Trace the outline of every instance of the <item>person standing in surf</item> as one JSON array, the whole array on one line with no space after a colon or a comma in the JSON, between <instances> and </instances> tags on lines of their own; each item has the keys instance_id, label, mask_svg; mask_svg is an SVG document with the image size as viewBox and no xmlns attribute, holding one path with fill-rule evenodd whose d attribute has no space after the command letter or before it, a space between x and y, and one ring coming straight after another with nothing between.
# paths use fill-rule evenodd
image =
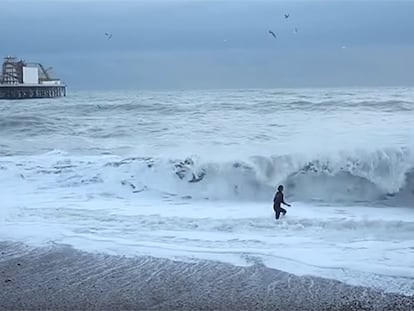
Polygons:
<instances>
[{"instance_id":1,"label":"person standing in surf","mask_svg":"<svg viewBox=\"0 0 414 311\"><path fill-rule=\"evenodd\" d=\"M275 216L276 220L279 219L280 215L280 213L283 213L284 216L287 212L284 208L281 207L281 204L283 204L289 207L292 206L284 201L284 196L283 192L284 188L283 185L279 185L276 193L273 200L274 203L273 208L275 212Z\"/></svg>"}]
</instances>

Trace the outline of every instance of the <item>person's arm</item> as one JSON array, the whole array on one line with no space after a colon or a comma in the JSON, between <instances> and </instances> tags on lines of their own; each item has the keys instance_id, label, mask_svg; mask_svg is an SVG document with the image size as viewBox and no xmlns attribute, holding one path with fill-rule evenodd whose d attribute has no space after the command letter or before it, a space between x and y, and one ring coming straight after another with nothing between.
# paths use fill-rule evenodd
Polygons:
<instances>
[{"instance_id":1,"label":"person's arm","mask_svg":"<svg viewBox=\"0 0 414 311\"><path fill-rule=\"evenodd\" d=\"M283 203L285 205L290 207L291 205L285 202L284 200L284 196L282 193L282 198L281 203Z\"/></svg>"}]
</instances>

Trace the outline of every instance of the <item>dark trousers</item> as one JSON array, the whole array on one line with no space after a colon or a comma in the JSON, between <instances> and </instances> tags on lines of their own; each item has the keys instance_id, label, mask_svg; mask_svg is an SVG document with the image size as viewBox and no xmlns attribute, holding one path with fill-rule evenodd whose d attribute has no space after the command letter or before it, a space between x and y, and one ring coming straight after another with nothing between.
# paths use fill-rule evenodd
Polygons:
<instances>
[{"instance_id":1,"label":"dark trousers","mask_svg":"<svg viewBox=\"0 0 414 311\"><path fill-rule=\"evenodd\" d=\"M287 211L283 208L279 206L274 206L275 216L276 219L279 219L280 215L280 213L283 213L285 215Z\"/></svg>"}]
</instances>

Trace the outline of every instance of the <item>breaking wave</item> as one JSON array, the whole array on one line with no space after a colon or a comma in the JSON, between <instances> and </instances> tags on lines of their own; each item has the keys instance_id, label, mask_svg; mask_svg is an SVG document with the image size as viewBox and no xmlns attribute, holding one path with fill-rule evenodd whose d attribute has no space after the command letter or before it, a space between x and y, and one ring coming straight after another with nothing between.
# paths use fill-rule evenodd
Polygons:
<instances>
[{"instance_id":1,"label":"breaking wave","mask_svg":"<svg viewBox=\"0 0 414 311\"><path fill-rule=\"evenodd\" d=\"M276 186L281 183L285 185L287 198L300 201L317 201L323 203L375 203L382 203L390 205L413 205L414 193L414 156L408 148L400 149L384 149L373 151L338 152L333 154L306 155L296 154L267 157L254 156L242 161L223 162L205 161L196 156L180 159L147 158L143 157L121 159L113 157L75 157L62 153L50 153L41 157L33 157L22 162L17 158L7 157L0 159L0 170L9 172L22 182L28 182L51 187L68 187L76 189L84 189L89 193L112 195L116 196L133 195L149 195L179 197L191 199L270 201Z\"/></svg>"}]
</instances>

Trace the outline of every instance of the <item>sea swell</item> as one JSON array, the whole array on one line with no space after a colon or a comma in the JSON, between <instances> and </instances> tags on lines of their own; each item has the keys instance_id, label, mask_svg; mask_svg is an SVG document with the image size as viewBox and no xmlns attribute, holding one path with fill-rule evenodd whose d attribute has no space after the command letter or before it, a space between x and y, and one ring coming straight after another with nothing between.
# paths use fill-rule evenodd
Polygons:
<instances>
[{"instance_id":1,"label":"sea swell","mask_svg":"<svg viewBox=\"0 0 414 311\"><path fill-rule=\"evenodd\" d=\"M193 156L183 159L147 157L137 157L123 158L112 156L76 156L61 152L51 152L43 155L26 157L10 156L0 158L1 185L7 184L22 188L22 184L43 189L62 188L69 188L83 193L119 196L144 194L162 197L169 196L191 199L259 201L270 201L277 184L285 184L287 197L291 200L307 202L361 204L381 204L401 206L412 206L414 197L414 159L412 151L407 148L390 148L371 151L357 150L313 155L299 154L281 155L268 157L256 156L236 161L212 161Z\"/></svg>"}]
</instances>

